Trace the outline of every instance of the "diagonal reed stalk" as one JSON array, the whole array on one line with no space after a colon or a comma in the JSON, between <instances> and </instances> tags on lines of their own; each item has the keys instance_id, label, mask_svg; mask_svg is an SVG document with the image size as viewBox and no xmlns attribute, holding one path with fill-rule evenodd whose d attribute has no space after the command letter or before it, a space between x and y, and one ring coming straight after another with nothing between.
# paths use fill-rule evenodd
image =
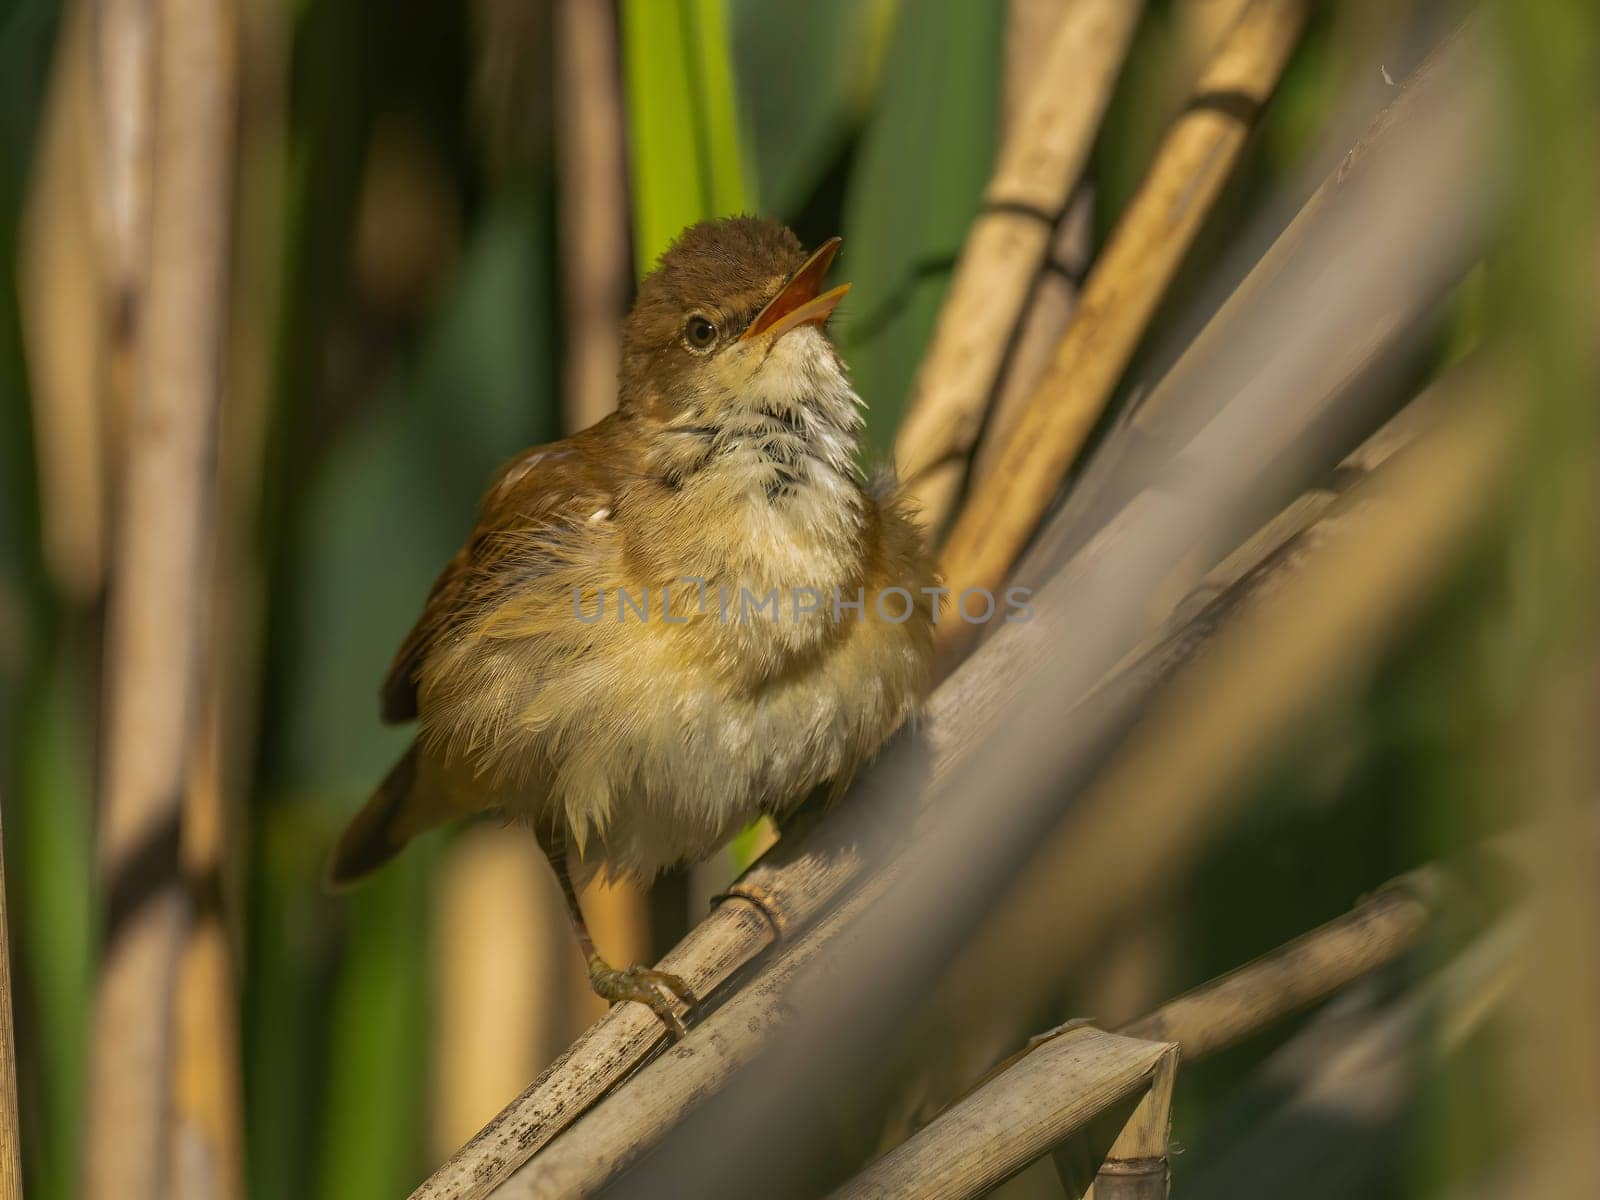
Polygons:
<instances>
[{"instance_id":1,"label":"diagonal reed stalk","mask_svg":"<svg viewBox=\"0 0 1600 1200\"><path fill-rule=\"evenodd\" d=\"M867 1167L830 1196L830 1200L885 1200L910 1195L931 1200L961 1200L981 1196L1104 1113L1141 1092L1144 1096L1128 1119L1123 1150L1155 1151L1138 1157L1161 1159L1160 1196L1166 1196L1164 1160L1177 1055L1171 1043L1141 1041L1080 1025L1048 1040L1039 1050L995 1077L960 1105L942 1114L915 1136Z\"/></svg>"},{"instance_id":2,"label":"diagonal reed stalk","mask_svg":"<svg viewBox=\"0 0 1600 1200\"><path fill-rule=\"evenodd\" d=\"M586 428L614 408L620 331L630 286L625 129L619 74L617 20L611 5L575 0L558 0L552 11L557 42L556 147L559 161L562 311L566 325L562 386L563 427L570 432Z\"/></svg>"},{"instance_id":3,"label":"diagonal reed stalk","mask_svg":"<svg viewBox=\"0 0 1600 1200\"><path fill-rule=\"evenodd\" d=\"M1138 0L1074 0L1061 19L1015 123L1005 139L995 172L984 193L984 207L967 237L929 348L916 377L906 417L894 445L898 470L920 506L929 530L937 530L952 510L987 409L1057 225L1082 174L1143 6Z\"/></svg>"},{"instance_id":4,"label":"diagonal reed stalk","mask_svg":"<svg viewBox=\"0 0 1600 1200\"><path fill-rule=\"evenodd\" d=\"M941 559L943 579L957 597L970 588L996 590L1026 544L1108 402L1159 303L1242 152L1247 135L1279 79L1306 19L1308 6L1300 0L1255 0L1205 69L1189 106L1169 131L1139 189L1089 274L1072 323L993 469L972 491L951 531ZM974 626L954 621L941 627L947 656L960 655L974 634Z\"/></svg>"},{"instance_id":5,"label":"diagonal reed stalk","mask_svg":"<svg viewBox=\"0 0 1600 1200\"><path fill-rule=\"evenodd\" d=\"M1325 1000L1365 976L1411 953L1450 906L1451 898L1493 882L1525 896L1536 878L1534 839L1527 832L1497 840L1448 864L1429 864L1390 881L1349 912L1220 977L1207 982L1117 1030L1117 1035L1148 1045L1170 1045L1186 1065L1223 1050ZM1049 1071L1025 1070L1035 1055L1057 1043L1082 1037L1085 1022L1074 1021L1033 1039L1025 1049L996 1066L978 1086L900 1146L863 1169L835 1198L935 1194L954 1199L981 1196L993 1182L1023 1168L1043 1151L1035 1143L1020 1148L1012 1136L1009 1098L1020 1093L1046 1109L1054 1105ZM1166 1196L1165 1163L1166 1127L1162 1120L1139 1132L1130 1126L1112 1147L1093 1194L1107 1197ZM1501 955L1505 916L1447 969L1452 980L1488 948ZM945 1146L952 1134L962 1142L973 1137L992 1155L979 1171ZM1144 1132L1142 1145L1126 1134Z\"/></svg>"}]
</instances>

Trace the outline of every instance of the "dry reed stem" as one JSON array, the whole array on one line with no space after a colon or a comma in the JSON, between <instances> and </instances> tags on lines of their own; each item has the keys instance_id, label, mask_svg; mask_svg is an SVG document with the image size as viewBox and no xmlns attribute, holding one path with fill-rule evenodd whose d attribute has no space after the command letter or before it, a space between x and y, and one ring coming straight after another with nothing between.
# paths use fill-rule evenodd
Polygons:
<instances>
[{"instance_id":1,"label":"dry reed stem","mask_svg":"<svg viewBox=\"0 0 1600 1200\"><path fill-rule=\"evenodd\" d=\"M171 1195L176 1200L223 1200L245 1196L243 1096L240 1069L240 1035L237 1025L238 987L237 966L221 908L214 908L195 919L182 948L177 992Z\"/></svg>"},{"instance_id":2,"label":"dry reed stem","mask_svg":"<svg viewBox=\"0 0 1600 1200\"><path fill-rule=\"evenodd\" d=\"M832 938L883 886L874 878L786 948L756 979L652 1062L635 1079L564 1132L545 1151L521 1166L492 1193L500 1200L566 1200L591 1194L649 1150L681 1117L696 1098L715 1090L766 1045L774 1028L794 1015L785 998L797 974L829 945Z\"/></svg>"},{"instance_id":3,"label":"dry reed stem","mask_svg":"<svg viewBox=\"0 0 1600 1200\"><path fill-rule=\"evenodd\" d=\"M896 467L920 505L927 528L937 531L952 509L1007 355L1059 220L1080 177L1143 6L1136 0L1074 0L1060 21L1025 105L1002 147L998 164L984 194L984 207L966 239L930 345L917 374L905 419L895 442Z\"/></svg>"},{"instance_id":4,"label":"dry reed stem","mask_svg":"<svg viewBox=\"0 0 1600 1200\"><path fill-rule=\"evenodd\" d=\"M1166 136L1140 188L1089 275L1075 315L1051 365L991 473L974 490L950 533L941 561L945 583L958 595L970 587L996 590L1025 545L1111 395L1158 304L1242 152L1246 136L1278 80L1307 17L1305 0L1255 0L1204 72L1191 103ZM948 655L963 651L976 627L951 621L940 628Z\"/></svg>"},{"instance_id":5,"label":"dry reed stem","mask_svg":"<svg viewBox=\"0 0 1600 1200\"><path fill-rule=\"evenodd\" d=\"M1200 847L1251 771L1313 708L1365 667L1411 615L1486 513L1502 477L1512 426L1504 409L1485 399L1488 384L1352 493L1342 520L1303 569L1233 620L1199 660L1184 668L1163 691L1161 707L1145 719L989 915L985 931L949 973L951 1010L971 1012L981 981L1005 976L1007 1003L1023 1007L1041 998L1082 955L1109 918L1135 897L1154 895L1160 882ZM1047 942L1055 948L1047 963L1032 949ZM1063 926L1054 914L1074 912L1074 922Z\"/></svg>"},{"instance_id":6,"label":"dry reed stem","mask_svg":"<svg viewBox=\"0 0 1600 1200\"><path fill-rule=\"evenodd\" d=\"M95 83L98 202L103 264L111 311L114 351L131 352L138 316L137 308L149 270L155 172L152 159L156 120L158 18L161 0L94 0L90 31Z\"/></svg>"},{"instance_id":7,"label":"dry reed stem","mask_svg":"<svg viewBox=\"0 0 1600 1200\"><path fill-rule=\"evenodd\" d=\"M433 1086L430 1120L430 1149L444 1157L464 1142L524 1087L566 1042L564 991L550 984L573 974L573 944L560 894L540 849L524 829L483 825L466 830L452 842L441 868L435 895L432 973L437 993L431 1009Z\"/></svg>"},{"instance_id":8,"label":"dry reed stem","mask_svg":"<svg viewBox=\"0 0 1600 1200\"><path fill-rule=\"evenodd\" d=\"M1116 1146L1120 1152L1164 1154L1176 1053L1170 1044L1140 1041L1081 1026L1051 1039L1040 1048L1049 1056L1036 1063L1032 1054L995 1078L905 1142L864 1169L832 1195L832 1200L874 1200L910 1196L934 1200L964 1200L982 1195L1068 1137L1101 1113L1143 1090L1154 1103L1138 1105Z\"/></svg>"},{"instance_id":9,"label":"dry reed stem","mask_svg":"<svg viewBox=\"0 0 1600 1200\"><path fill-rule=\"evenodd\" d=\"M1323 1001L1358 980L1412 951L1452 898L1480 894L1486 874L1507 879L1513 893L1526 890L1537 879L1536 838L1530 830L1499 837L1450 862L1427 864L1388 881L1348 912L1255 959L1190 990L1115 1030L1124 1037L1175 1043L1185 1061L1192 1062L1227 1049L1283 1019ZM990 1074L1002 1072L1054 1036L1046 1033L996 1066Z\"/></svg>"},{"instance_id":10,"label":"dry reed stem","mask_svg":"<svg viewBox=\"0 0 1600 1200\"><path fill-rule=\"evenodd\" d=\"M0 832L0 1200L22 1200L22 1190L14 1032L10 968L9 938L6 905L3 832Z\"/></svg>"},{"instance_id":11,"label":"dry reed stem","mask_svg":"<svg viewBox=\"0 0 1600 1200\"><path fill-rule=\"evenodd\" d=\"M1096 517L1128 499L1116 485L1129 476L1140 478L1138 458L1142 448L1165 446L1210 418L1211 413L1190 411L1195 383L1230 359L1240 362L1236 372L1242 380L1256 351L1242 353L1237 330L1249 322L1252 309L1269 300L1297 257L1314 244L1336 206L1366 183L1365 167L1402 138L1408 122L1423 118L1451 84L1464 53L1459 39L1452 38L1440 47L1407 78L1393 101L1382 109L1178 359L1093 459L1063 504L1062 515L1043 531L1017 571L1019 577L1042 574L1077 551ZM1394 343L1433 298L1412 289L1397 289L1376 296L1364 316L1365 329L1349 339L1344 361L1324 373L1324 385L1331 390L1346 386L1374 356L1377 349Z\"/></svg>"},{"instance_id":12,"label":"dry reed stem","mask_svg":"<svg viewBox=\"0 0 1600 1200\"><path fill-rule=\"evenodd\" d=\"M1094 189L1086 179L1079 183L1054 227L1045 259L1034 281L1003 366L980 441L972 458L971 478L979 478L993 468L997 445L1003 445L1048 365L1075 309L1080 281L1088 269L1093 243ZM1008 4L1002 101L1005 136L1010 136L1046 61L1052 33L1074 0L1013 0Z\"/></svg>"},{"instance_id":13,"label":"dry reed stem","mask_svg":"<svg viewBox=\"0 0 1600 1200\"><path fill-rule=\"evenodd\" d=\"M1452 896L1475 891L1484 864L1508 873L1524 886L1532 880L1531 839L1526 834L1492 841L1477 854L1450 864L1429 864L1388 882L1349 912L1260 957L1163 1004L1153 1012L1116 1030L1118 1036L1172 1045L1187 1063L1221 1051L1326 998L1413 950ZM1132 1122L1107 1159L1123 1162L1107 1173L1115 1181L1099 1181L1085 1196L1103 1200L1120 1195L1165 1196L1165 1167L1152 1161L1165 1151L1160 1112L1150 1110L1138 1124ZM981 1083L945 1112L963 1111L996 1080L1008 1077L1018 1064L1059 1037L1076 1033L1080 1022L1039 1037L992 1069ZM914 1141L930 1135L939 1123L937 1119L915 1135Z\"/></svg>"},{"instance_id":14,"label":"dry reed stem","mask_svg":"<svg viewBox=\"0 0 1600 1200\"><path fill-rule=\"evenodd\" d=\"M621 320L631 284L624 123L616 18L612 5L591 0L558 0L553 10L556 51L556 144L560 201L562 310L567 330L563 367L563 424L569 432L587 427L615 408Z\"/></svg>"},{"instance_id":15,"label":"dry reed stem","mask_svg":"<svg viewBox=\"0 0 1600 1200\"><path fill-rule=\"evenodd\" d=\"M1191 659L1238 608L1279 588L1309 561L1330 531L1338 528L1341 510L1351 491L1414 441L1436 419L1451 387L1459 385L1466 367L1435 382L1339 463L1326 485L1305 491L1190 587L1161 628L1120 662L1076 707L1085 711L1101 701L1108 692L1133 685L1144 686L1167 676ZM1123 532L1121 522L1114 521L1084 548L1091 560Z\"/></svg>"},{"instance_id":16,"label":"dry reed stem","mask_svg":"<svg viewBox=\"0 0 1600 1200\"><path fill-rule=\"evenodd\" d=\"M1261 1075L1276 1097L1275 1107L1192 1184L1196 1193L1210 1197L1234 1195L1232 1181L1247 1171L1261 1193L1318 1200L1372 1193L1377 1172L1354 1176L1339 1170L1338 1156L1372 1151L1371 1132L1391 1128L1414 1101L1417 1084L1529 986L1529 940L1538 922L1526 898L1497 919L1445 965L1392 1002L1360 1011L1322 1014L1265 1065ZM1513 1189L1501 1195L1588 1196L1588 1190L1542 1193ZM1325 1117L1337 1112L1341 1119L1330 1127Z\"/></svg>"},{"instance_id":17,"label":"dry reed stem","mask_svg":"<svg viewBox=\"0 0 1600 1200\"><path fill-rule=\"evenodd\" d=\"M138 308L138 351L108 639L105 748L98 850L105 918L101 966L95 997L87 1112L85 1193L92 1199L153 1200L172 1194L170 1154L171 1076L175 991L188 905L178 870L182 815L197 738L207 631L206 613L229 241L235 65L232 12L204 0L160 0L150 244L153 263L144 296L126 298Z\"/></svg>"},{"instance_id":18,"label":"dry reed stem","mask_svg":"<svg viewBox=\"0 0 1600 1200\"><path fill-rule=\"evenodd\" d=\"M992 400L982 438L973 453L969 477L974 484L992 472L1052 359L1077 307L1081 281L1087 273L1092 257L1095 189L1085 182L1074 193L1053 230L1045 260L1034 282Z\"/></svg>"},{"instance_id":19,"label":"dry reed stem","mask_svg":"<svg viewBox=\"0 0 1600 1200\"><path fill-rule=\"evenodd\" d=\"M1118 1136L1096 1174L1093 1184L1084 1192L1083 1200L1165 1200L1169 1193L1170 1169L1168 1154L1172 1116L1172 1104L1179 1058L1176 1047L1169 1044L1168 1051L1157 1065L1151 1084Z\"/></svg>"},{"instance_id":20,"label":"dry reed stem","mask_svg":"<svg viewBox=\"0 0 1600 1200\"><path fill-rule=\"evenodd\" d=\"M104 585L109 441L101 383L106 329L90 141L96 99L91 78L90 11L81 4L64 11L17 239L17 291L28 370L43 551L52 578L70 604L87 607L98 601Z\"/></svg>"},{"instance_id":21,"label":"dry reed stem","mask_svg":"<svg viewBox=\"0 0 1600 1200\"><path fill-rule=\"evenodd\" d=\"M1178 1044L1186 1062L1198 1059L1229 1047L1285 1017L1318 1003L1361 977L1409 952L1440 911L1440 900L1453 885L1449 870L1432 864L1392 881L1349 913L1328 922L1277 949L1181 995L1118 1031L1126 1036L1169 1040Z\"/></svg>"},{"instance_id":22,"label":"dry reed stem","mask_svg":"<svg viewBox=\"0 0 1600 1200\"><path fill-rule=\"evenodd\" d=\"M696 1099L718 1089L740 1065L752 1060L793 1013L790 986L803 967L821 954L854 915L877 903L905 862L873 875L840 906L795 942L754 984L689 1032L688 1036L492 1192L502 1200L592 1195L641 1158ZM1214 1052L1326 996L1413 947L1445 897L1475 877L1432 865L1398 878L1354 912L1166 1005L1117 1033L1147 1046L1166 1044L1167 1031L1190 1039L1182 1048L1188 1057ZM948 1175L949 1195L976 1195L1061 1141L1082 1122L1063 1111L1032 1112L1036 1129L995 1116L1018 1096L1039 1097L1036 1076L1077 1085L1082 1079L1061 1080L1061 1063L1014 1075L1017 1065L1061 1038L1048 1034L1002 1066L956 1106L913 1138L852 1183L865 1187L893 1179L909 1190L863 1191L858 1194L922 1194L936 1176L927 1176L977 1124L983 1132L974 1142L995 1157ZM1113 1183L1146 1186L1160 1175L1150 1150L1165 1119L1157 1105L1112 1149L1123 1164L1109 1173ZM1490 845L1490 857L1507 860L1525 877L1529 856L1504 840ZM893 1174L880 1177L877 1167L894 1157ZM1064 1106L1078 1103L1072 1093L1061 1094ZM1090 1116L1117 1098L1095 1105Z\"/></svg>"},{"instance_id":23,"label":"dry reed stem","mask_svg":"<svg viewBox=\"0 0 1600 1200\"><path fill-rule=\"evenodd\" d=\"M174 1050L173 1195L180 1200L221 1200L245 1195L244 1095L240 1019L241 884L238 853L243 796L254 757L265 587L257 550L263 457L282 262L283 155L290 15L271 0L241 0L238 6L238 98L236 198L223 386L227 406L218 441L215 559L210 576L211 628L204 684L202 745L195 761L183 819L182 858L192 914L182 952Z\"/></svg>"},{"instance_id":24,"label":"dry reed stem","mask_svg":"<svg viewBox=\"0 0 1600 1200\"><path fill-rule=\"evenodd\" d=\"M485 1196L621 1080L640 1066L666 1040L663 1028L653 1013L636 1004L617 1005L578 1038L541 1076L412 1193L416 1200L474 1200ZM757 908L742 900L725 901L660 963L661 968L682 976L697 995L706 995L774 941L773 930Z\"/></svg>"}]
</instances>

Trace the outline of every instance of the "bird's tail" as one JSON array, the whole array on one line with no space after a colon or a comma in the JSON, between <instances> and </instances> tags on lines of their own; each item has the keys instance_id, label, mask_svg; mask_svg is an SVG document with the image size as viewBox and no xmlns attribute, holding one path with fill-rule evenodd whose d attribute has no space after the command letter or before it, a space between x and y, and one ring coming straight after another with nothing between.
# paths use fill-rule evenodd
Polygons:
<instances>
[{"instance_id":1,"label":"bird's tail","mask_svg":"<svg viewBox=\"0 0 1600 1200\"><path fill-rule=\"evenodd\" d=\"M345 828L329 862L325 874L325 886L330 890L339 890L355 882L389 861L415 836L440 822L429 818L417 788L418 747L414 741L386 775L373 794Z\"/></svg>"}]
</instances>

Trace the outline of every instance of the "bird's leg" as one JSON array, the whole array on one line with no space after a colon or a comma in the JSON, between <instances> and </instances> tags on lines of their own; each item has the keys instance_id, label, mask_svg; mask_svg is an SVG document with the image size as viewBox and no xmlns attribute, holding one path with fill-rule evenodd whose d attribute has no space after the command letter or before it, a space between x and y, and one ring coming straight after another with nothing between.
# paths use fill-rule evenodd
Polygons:
<instances>
[{"instance_id":1,"label":"bird's leg","mask_svg":"<svg viewBox=\"0 0 1600 1200\"><path fill-rule=\"evenodd\" d=\"M681 1001L692 1010L697 1002L686 982L678 976L636 964L623 968L613 967L599 954L587 927L569 871L565 853L559 849L547 851L547 855L558 878L575 934L586 961L591 988L598 995L612 1003L631 1000L648 1006L668 1028L675 1038L682 1038L686 1032L683 1022L673 1007L673 997Z\"/></svg>"}]
</instances>

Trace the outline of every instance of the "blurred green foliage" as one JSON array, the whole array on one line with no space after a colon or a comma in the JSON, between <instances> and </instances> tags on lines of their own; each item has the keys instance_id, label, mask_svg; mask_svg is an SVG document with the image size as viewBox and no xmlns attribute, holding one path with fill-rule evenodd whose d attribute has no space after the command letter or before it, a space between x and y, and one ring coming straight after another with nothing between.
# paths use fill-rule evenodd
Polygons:
<instances>
[{"instance_id":1,"label":"blurred green foliage","mask_svg":"<svg viewBox=\"0 0 1600 1200\"><path fill-rule=\"evenodd\" d=\"M723 0L623 0L621 34L628 119L636 262L642 275L682 228L706 217L755 211L758 202L746 167L743 134L738 115L728 33L727 7Z\"/></svg>"}]
</instances>

